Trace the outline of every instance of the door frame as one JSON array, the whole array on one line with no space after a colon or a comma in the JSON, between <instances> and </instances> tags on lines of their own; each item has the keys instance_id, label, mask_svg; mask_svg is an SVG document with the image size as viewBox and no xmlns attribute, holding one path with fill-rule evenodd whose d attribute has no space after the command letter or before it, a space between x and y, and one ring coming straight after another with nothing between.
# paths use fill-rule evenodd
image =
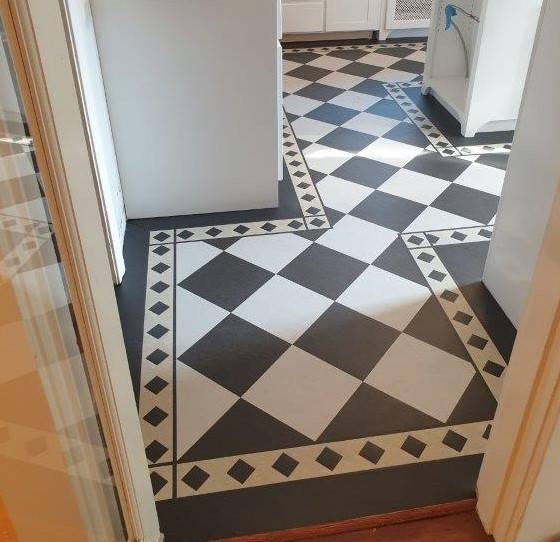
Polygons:
<instances>
[{"instance_id":1,"label":"door frame","mask_svg":"<svg viewBox=\"0 0 560 542\"><path fill-rule=\"evenodd\" d=\"M79 88L74 78L61 7L57 0L0 0L0 9L30 131L34 141L35 152L64 270L87 371L107 448L128 540L136 542L157 542L162 540L148 470L113 286L113 281L96 186L95 173L88 141L89 135L80 104Z\"/></svg>"},{"instance_id":2,"label":"door frame","mask_svg":"<svg viewBox=\"0 0 560 542\"><path fill-rule=\"evenodd\" d=\"M560 272L560 182L557 182L548 221L542 238L538 257L524 309L520 321L519 328L497 410L493 429L478 481L478 512L487 531L494 536L496 542L512 542L516 539L553 432L560 418ZM559 82L545 76L547 67L543 62L543 55L559 55L558 41L548 41L554 30L552 9L558 10L555 0L544 0L517 130L516 140L522 134L530 113L529 104L543 103L538 91L545 77L549 86ZM533 158L529 148L517 148L514 140L510 164L515 167L518 152L525 153L525 161ZM541 127L542 140L539 144L554 152L555 140L547 137L548 127ZM543 165L542 170L537 163L534 167L534 176L550 175L550 166ZM495 228L500 227L500 210ZM555 171L556 180L560 177L560 171ZM556 108L553 119L560 113Z\"/></svg>"}]
</instances>

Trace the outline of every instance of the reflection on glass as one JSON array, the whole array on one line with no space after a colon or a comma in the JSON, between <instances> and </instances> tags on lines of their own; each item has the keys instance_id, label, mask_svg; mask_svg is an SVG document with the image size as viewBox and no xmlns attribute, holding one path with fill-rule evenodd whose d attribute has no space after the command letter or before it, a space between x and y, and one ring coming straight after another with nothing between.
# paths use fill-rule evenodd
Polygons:
<instances>
[{"instance_id":1,"label":"reflection on glass","mask_svg":"<svg viewBox=\"0 0 560 542\"><path fill-rule=\"evenodd\" d=\"M114 485L93 401L59 256L33 147L15 80L3 26L0 20L0 215L0 530L2 540L24 542L51 541L125 541L123 528Z\"/></svg>"}]
</instances>

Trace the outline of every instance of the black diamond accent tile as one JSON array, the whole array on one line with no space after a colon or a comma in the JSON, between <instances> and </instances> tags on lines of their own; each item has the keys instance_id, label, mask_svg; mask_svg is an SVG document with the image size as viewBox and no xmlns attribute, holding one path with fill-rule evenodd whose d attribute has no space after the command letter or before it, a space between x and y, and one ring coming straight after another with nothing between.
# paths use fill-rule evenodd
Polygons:
<instances>
[{"instance_id":1,"label":"black diamond accent tile","mask_svg":"<svg viewBox=\"0 0 560 542\"><path fill-rule=\"evenodd\" d=\"M157 349L154 351L145 358L156 365L158 365L164 360L168 357L168 354L159 349Z\"/></svg>"},{"instance_id":2,"label":"black diamond accent tile","mask_svg":"<svg viewBox=\"0 0 560 542\"><path fill-rule=\"evenodd\" d=\"M440 282L447 276L446 274L436 270L434 270L427 276L429 277Z\"/></svg>"},{"instance_id":3,"label":"black diamond accent tile","mask_svg":"<svg viewBox=\"0 0 560 542\"><path fill-rule=\"evenodd\" d=\"M168 484L168 481L156 472L154 470L150 475L151 482L153 491L153 494L156 495Z\"/></svg>"},{"instance_id":4,"label":"black diamond accent tile","mask_svg":"<svg viewBox=\"0 0 560 542\"><path fill-rule=\"evenodd\" d=\"M302 163L296 160L295 160L291 162L290 161L290 165L295 166L293 167L298 167L303 164Z\"/></svg>"},{"instance_id":5,"label":"black diamond accent tile","mask_svg":"<svg viewBox=\"0 0 560 542\"><path fill-rule=\"evenodd\" d=\"M266 230L264 231L270 232L274 231L277 227L277 226L269 222L268 222L261 226L261 229Z\"/></svg>"},{"instance_id":6,"label":"black diamond accent tile","mask_svg":"<svg viewBox=\"0 0 560 542\"><path fill-rule=\"evenodd\" d=\"M306 194L300 198L303 200L309 202L314 200L315 198L316 200L315 196L314 196L310 194Z\"/></svg>"},{"instance_id":7,"label":"black diamond accent tile","mask_svg":"<svg viewBox=\"0 0 560 542\"><path fill-rule=\"evenodd\" d=\"M364 446L359 453L359 455L374 464L377 464L386 451L369 441L364 445Z\"/></svg>"},{"instance_id":8,"label":"black diamond accent tile","mask_svg":"<svg viewBox=\"0 0 560 542\"><path fill-rule=\"evenodd\" d=\"M297 187L305 190L311 186L309 183L303 181L298 184L297 183Z\"/></svg>"},{"instance_id":9,"label":"black diamond accent tile","mask_svg":"<svg viewBox=\"0 0 560 542\"><path fill-rule=\"evenodd\" d=\"M249 227L242 225L240 225L233 229L235 232L242 235L248 232L250 228L247 228Z\"/></svg>"},{"instance_id":10,"label":"black diamond accent tile","mask_svg":"<svg viewBox=\"0 0 560 542\"><path fill-rule=\"evenodd\" d=\"M338 298L346 289L366 268L367 264L354 259L334 250L314 243L286 266L279 274L285 278L332 299Z\"/></svg>"},{"instance_id":11,"label":"black diamond accent tile","mask_svg":"<svg viewBox=\"0 0 560 542\"><path fill-rule=\"evenodd\" d=\"M426 252L422 252L418 257L417 259L428 263L432 261L432 260L436 257Z\"/></svg>"},{"instance_id":12,"label":"black diamond accent tile","mask_svg":"<svg viewBox=\"0 0 560 542\"><path fill-rule=\"evenodd\" d=\"M206 234L212 237L215 237L223 232L221 230L217 228L213 227L206 231Z\"/></svg>"},{"instance_id":13,"label":"black diamond accent tile","mask_svg":"<svg viewBox=\"0 0 560 542\"><path fill-rule=\"evenodd\" d=\"M427 233L426 236L427 240L432 244L436 244L440 239L441 238L433 234Z\"/></svg>"},{"instance_id":14,"label":"black diamond accent tile","mask_svg":"<svg viewBox=\"0 0 560 542\"><path fill-rule=\"evenodd\" d=\"M170 266L162 262L159 262L159 263L152 267L152 270L160 274L166 271L170 268Z\"/></svg>"},{"instance_id":15,"label":"black diamond accent tile","mask_svg":"<svg viewBox=\"0 0 560 542\"><path fill-rule=\"evenodd\" d=\"M185 279L177 285L227 310L232 311L272 277L272 273L227 253L221 253L207 264Z\"/></svg>"},{"instance_id":16,"label":"black diamond accent tile","mask_svg":"<svg viewBox=\"0 0 560 542\"><path fill-rule=\"evenodd\" d=\"M168 382L160 377L156 376L147 383L144 387L154 394L158 394L164 389L168 386Z\"/></svg>"},{"instance_id":17,"label":"black diamond accent tile","mask_svg":"<svg viewBox=\"0 0 560 542\"><path fill-rule=\"evenodd\" d=\"M413 235L409 237L407 241L412 244L417 246L423 243L424 242L423 238Z\"/></svg>"},{"instance_id":18,"label":"black diamond accent tile","mask_svg":"<svg viewBox=\"0 0 560 542\"><path fill-rule=\"evenodd\" d=\"M244 484L254 471L256 469L250 465L246 462L240 459L228 470L228 475L237 481L241 484Z\"/></svg>"},{"instance_id":19,"label":"black diamond accent tile","mask_svg":"<svg viewBox=\"0 0 560 542\"><path fill-rule=\"evenodd\" d=\"M483 370L488 373L494 375L492 376L500 377L505 369L503 366L499 365L494 362L490 361L488 361L485 365Z\"/></svg>"},{"instance_id":20,"label":"black diamond accent tile","mask_svg":"<svg viewBox=\"0 0 560 542\"><path fill-rule=\"evenodd\" d=\"M310 222L310 224L316 227L320 227L326 224L326 220L315 217Z\"/></svg>"},{"instance_id":21,"label":"black diamond accent tile","mask_svg":"<svg viewBox=\"0 0 560 542\"><path fill-rule=\"evenodd\" d=\"M466 313L462 311L458 311L453 318L453 320L463 324L467 325L472 321L473 317L473 316Z\"/></svg>"},{"instance_id":22,"label":"black diamond accent tile","mask_svg":"<svg viewBox=\"0 0 560 542\"><path fill-rule=\"evenodd\" d=\"M456 432L450 429L445 436L442 442L447 446L460 453L463 449L467 441L465 437Z\"/></svg>"},{"instance_id":23,"label":"black diamond accent tile","mask_svg":"<svg viewBox=\"0 0 560 542\"><path fill-rule=\"evenodd\" d=\"M158 315L160 315L168 309L170 307L166 304L158 301L158 302L153 305L149 308L150 311Z\"/></svg>"},{"instance_id":24,"label":"black diamond accent tile","mask_svg":"<svg viewBox=\"0 0 560 542\"><path fill-rule=\"evenodd\" d=\"M162 242L170 238L171 236L168 234L164 232L160 232L154 236L154 239L158 240L158 241Z\"/></svg>"},{"instance_id":25,"label":"black diamond accent tile","mask_svg":"<svg viewBox=\"0 0 560 542\"><path fill-rule=\"evenodd\" d=\"M402 450L417 458L420 458L426 447L426 444L412 436L408 436L401 447Z\"/></svg>"},{"instance_id":26,"label":"black diamond accent tile","mask_svg":"<svg viewBox=\"0 0 560 542\"><path fill-rule=\"evenodd\" d=\"M150 423L152 426L156 427L164 420L168 417L168 413L156 406L146 414L143 418L146 422Z\"/></svg>"},{"instance_id":27,"label":"black diamond accent tile","mask_svg":"<svg viewBox=\"0 0 560 542\"><path fill-rule=\"evenodd\" d=\"M452 238L459 241L463 241L468 237L464 233L456 231L451 235L451 239Z\"/></svg>"},{"instance_id":28,"label":"black diamond accent tile","mask_svg":"<svg viewBox=\"0 0 560 542\"><path fill-rule=\"evenodd\" d=\"M162 256L171 250L167 247L163 245L159 245L159 246L155 248L152 252L160 256Z\"/></svg>"},{"instance_id":29,"label":"black diamond accent tile","mask_svg":"<svg viewBox=\"0 0 560 542\"><path fill-rule=\"evenodd\" d=\"M459 298L459 294L456 293L449 290L446 290L439 296L443 299L450 302L454 302Z\"/></svg>"},{"instance_id":30,"label":"black diamond accent tile","mask_svg":"<svg viewBox=\"0 0 560 542\"><path fill-rule=\"evenodd\" d=\"M180 361L206 376L237 395L243 395L289 347L288 343L234 315L230 314L192 347L177 357Z\"/></svg>"},{"instance_id":31,"label":"black diamond accent tile","mask_svg":"<svg viewBox=\"0 0 560 542\"><path fill-rule=\"evenodd\" d=\"M187 240L194 235L194 233L188 230L183 230L177 234L177 236L184 240Z\"/></svg>"},{"instance_id":32,"label":"black diamond accent tile","mask_svg":"<svg viewBox=\"0 0 560 542\"><path fill-rule=\"evenodd\" d=\"M316 463L317 462L331 471L335 471L334 470L341 460L342 456L328 447L325 447L316 459Z\"/></svg>"},{"instance_id":33,"label":"black diamond accent tile","mask_svg":"<svg viewBox=\"0 0 560 542\"><path fill-rule=\"evenodd\" d=\"M491 432L492 428L492 424L488 424L483 434L483 438L487 440L489 439Z\"/></svg>"},{"instance_id":34,"label":"black diamond accent tile","mask_svg":"<svg viewBox=\"0 0 560 542\"><path fill-rule=\"evenodd\" d=\"M306 174L306 173L301 171L297 171L292 174L292 175L298 178L304 177Z\"/></svg>"},{"instance_id":35,"label":"black diamond accent tile","mask_svg":"<svg viewBox=\"0 0 560 542\"><path fill-rule=\"evenodd\" d=\"M273 468L284 476L289 477L300 463L285 453L282 453L277 459L272 466Z\"/></svg>"},{"instance_id":36,"label":"black diamond accent tile","mask_svg":"<svg viewBox=\"0 0 560 542\"><path fill-rule=\"evenodd\" d=\"M157 339L161 338L161 337L169 331L169 329L165 327L160 324L158 324L148 331L148 334Z\"/></svg>"},{"instance_id":37,"label":"black diamond accent tile","mask_svg":"<svg viewBox=\"0 0 560 542\"><path fill-rule=\"evenodd\" d=\"M151 463L156 463L158 459L162 457L165 452L167 452L168 448L158 441L154 440L145 449L147 457Z\"/></svg>"},{"instance_id":38,"label":"black diamond accent tile","mask_svg":"<svg viewBox=\"0 0 560 542\"><path fill-rule=\"evenodd\" d=\"M479 231L479 235L486 238L490 239L492 236L492 231L486 229L482 229Z\"/></svg>"},{"instance_id":39,"label":"black diamond accent tile","mask_svg":"<svg viewBox=\"0 0 560 542\"><path fill-rule=\"evenodd\" d=\"M158 281L158 282L151 286L151 290L152 290L158 293L162 293L164 291L168 288L169 288L169 285L161 281Z\"/></svg>"},{"instance_id":40,"label":"black diamond accent tile","mask_svg":"<svg viewBox=\"0 0 560 542\"><path fill-rule=\"evenodd\" d=\"M201 488L203 484L207 481L210 476L206 471L195 465L196 466L192 467L186 475L182 477L182 481L188 486L197 491Z\"/></svg>"},{"instance_id":41,"label":"black diamond accent tile","mask_svg":"<svg viewBox=\"0 0 560 542\"><path fill-rule=\"evenodd\" d=\"M472 346L480 350L483 350L486 346L488 342L489 341L475 334L473 334L469 339L467 343Z\"/></svg>"},{"instance_id":42,"label":"black diamond accent tile","mask_svg":"<svg viewBox=\"0 0 560 542\"><path fill-rule=\"evenodd\" d=\"M297 220L294 220L289 223L288 222L288 227L295 229L299 229L303 227L303 223L302 222Z\"/></svg>"}]
</instances>

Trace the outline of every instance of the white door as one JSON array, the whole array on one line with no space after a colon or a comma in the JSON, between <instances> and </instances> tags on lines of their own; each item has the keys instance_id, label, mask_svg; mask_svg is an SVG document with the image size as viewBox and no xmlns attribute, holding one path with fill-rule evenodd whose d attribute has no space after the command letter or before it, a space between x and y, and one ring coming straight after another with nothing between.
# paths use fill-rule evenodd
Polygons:
<instances>
[{"instance_id":1,"label":"white door","mask_svg":"<svg viewBox=\"0 0 560 542\"><path fill-rule=\"evenodd\" d=\"M375 30L379 29L381 0L326 0L326 31L346 31Z\"/></svg>"}]
</instances>

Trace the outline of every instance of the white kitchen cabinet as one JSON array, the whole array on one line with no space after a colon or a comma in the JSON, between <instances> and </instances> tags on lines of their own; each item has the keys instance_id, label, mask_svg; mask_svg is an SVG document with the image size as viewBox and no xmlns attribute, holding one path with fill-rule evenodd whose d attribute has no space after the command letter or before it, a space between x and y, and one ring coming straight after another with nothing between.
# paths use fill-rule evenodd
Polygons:
<instances>
[{"instance_id":1,"label":"white kitchen cabinet","mask_svg":"<svg viewBox=\"0 0 560 542\"><path fill-rule=\"evenodd\" d=\"M326 0L326 24L325 29L327 32L334 31L352 31L373 30L379 27L379 14L380 0Z\"/></svg>"},{"instance_id":2,"label":"white kitchen cabinet","mask_svg":"<svg viewBox=\"0 0 560 542\"><path fill-rule=\"evenodd\" d=\"M314 1L304 0L292 0L288 1L284 0L282 4L283 28L283 33L303 33L324 32L325 7L325 0L318 0Z\"/></svg>"}]
</instances>

